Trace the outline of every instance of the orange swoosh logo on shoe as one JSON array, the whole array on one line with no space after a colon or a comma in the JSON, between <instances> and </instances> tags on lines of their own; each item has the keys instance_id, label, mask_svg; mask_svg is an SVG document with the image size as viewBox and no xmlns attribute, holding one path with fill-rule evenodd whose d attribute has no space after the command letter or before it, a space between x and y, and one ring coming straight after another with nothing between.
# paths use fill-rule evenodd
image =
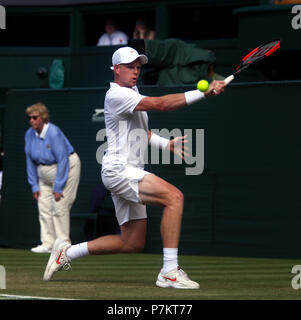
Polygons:
<instances>
[{"instance_id":1,"label":"orange swoosh logo on shoe","mask_svg":"<svg viewBox=\"0 0 301 320\"><path fill-rule=\"evenodd\" d=\"M61 255L63 251L62 249L56 261L57 264L60 264L59 260L60 260Z\"/></svg>"},{"instance_id":2,"label":"orange swoosh logo on shoe","mask_svg":"<svg viewBox=\"0 0 301 320\"><path fill-rule=\"evenodd\" d=\"M178 279L176 277L174 278L163 277L165 278L165 279L170 281L174 282Z\"/></svg>"}]
</instances>

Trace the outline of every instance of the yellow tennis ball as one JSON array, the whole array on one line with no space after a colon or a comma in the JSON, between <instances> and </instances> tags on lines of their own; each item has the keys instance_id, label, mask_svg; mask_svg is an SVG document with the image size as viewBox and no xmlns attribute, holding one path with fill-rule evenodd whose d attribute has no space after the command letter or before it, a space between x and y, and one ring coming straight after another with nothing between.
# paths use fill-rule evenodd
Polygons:
<instances>
[{"instance_id":1,"label":"yellow tennis ball","mask_svg":"<svg viewBox=\"0 0 301 320\"><path fill-rule=\"evenodd\" d=\"M205 92L209 89L209 85L208 81L204 80L200 80L197 84L197 89L203 92Z\"/></svg>"}]
</instances>

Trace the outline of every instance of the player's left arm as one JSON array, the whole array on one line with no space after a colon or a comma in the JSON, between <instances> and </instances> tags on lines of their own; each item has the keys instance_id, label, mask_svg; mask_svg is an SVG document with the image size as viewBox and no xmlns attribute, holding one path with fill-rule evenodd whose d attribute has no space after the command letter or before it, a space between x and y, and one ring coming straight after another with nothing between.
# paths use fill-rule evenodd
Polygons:
<instances>
[{"instance_id":1,"label":"player's left arm","mask_svg":"<svg viewBox=\"0 0 301 320\"><path fill-rule=\"evenodd\" d=\"M188 150L189 150L187 146L185 144L189 143L188 142L187 136L183 136L175 137L174 139L170 140L162 137L154 133L152 133L149 129L148 134L148 140L150 145L157 148L161 149L165 149L170 151L176 154L181 158L184 159L185 156L189 156Z\"/></svg>"}]
</instances>

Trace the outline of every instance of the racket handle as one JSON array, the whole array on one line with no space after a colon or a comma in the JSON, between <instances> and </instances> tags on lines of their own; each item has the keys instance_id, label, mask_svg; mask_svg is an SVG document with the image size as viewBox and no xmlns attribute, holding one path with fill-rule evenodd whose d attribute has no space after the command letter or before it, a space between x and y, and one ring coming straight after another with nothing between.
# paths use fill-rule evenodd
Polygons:
<instances>
[{"instance_id":1,"label":"racket handle","mask_svg":"<svg viewBox=\"0 0 301 320\"><path fill-rule=\"evenodd\" d=\"M226 84L227 85L234 79L234 75L231 75L229 76L223 80Z\"/></svg>"}]
</instances>

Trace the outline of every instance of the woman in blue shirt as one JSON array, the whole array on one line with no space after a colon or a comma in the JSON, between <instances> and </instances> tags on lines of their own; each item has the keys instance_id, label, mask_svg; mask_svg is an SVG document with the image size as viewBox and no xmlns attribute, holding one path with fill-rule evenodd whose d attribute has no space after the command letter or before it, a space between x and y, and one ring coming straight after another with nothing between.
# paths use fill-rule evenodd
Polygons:
<instances>
[{"instance_id":1,"label":"woman in blue shirt","mask_svg":"<svg viewBox=\"0 0 301 320\"><path fill-rule=\"evenodd\" d=\"M62 238L70 243L70 210L76 197L80 176L80 169L81 165L79 157L74 151L73 147L60 129L49 121L49 113L47 107L42 103L36 103L26 109L30 126L25 135L25 143L26 165L28 181L32 189L33 197L37 200L39 211L39 217L41 236L41 244L30 250L37 253L49 253L56 238Z\"/></svg>"}]
</instances>

